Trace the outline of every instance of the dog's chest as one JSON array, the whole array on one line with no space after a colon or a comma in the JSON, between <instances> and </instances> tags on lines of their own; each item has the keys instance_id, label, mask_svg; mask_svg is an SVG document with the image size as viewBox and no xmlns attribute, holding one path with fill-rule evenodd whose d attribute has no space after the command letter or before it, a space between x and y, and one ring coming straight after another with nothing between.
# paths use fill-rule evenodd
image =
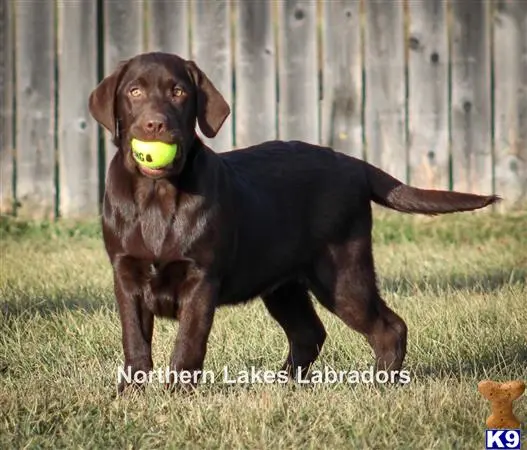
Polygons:
<instances>
[{"instance_id":1,"label":"dog's chest","mask_svg":"<svg viewBox=\"0 0 527 450\"><path fill-rule=\"evenodd\" d=\"M138 207L138 213L134 233L142 244L143 249L155 260L169 258L173 258L173 253L177 253L177 249L175 243L175 233L176 197L175 189L169 183L156 183L151 186L149 190L145 190L138 189L136 196L136 203Z\"/></svg>"},{"instance_id":2,"label":"dog's chest","mask_svg":"<svg viewBox=\"0 0 527 450\"><path fill-rule=\"evenodd\" d=\"M140 235L143 245L148 252L150 252L155 259L159 259L163 257L163 250L165 242L171 232L171 227L173 220L169 215L169 217L165 216L159 208L151 207L140 216L138 224L137 231Z\"/></svg>"}]
</instances>

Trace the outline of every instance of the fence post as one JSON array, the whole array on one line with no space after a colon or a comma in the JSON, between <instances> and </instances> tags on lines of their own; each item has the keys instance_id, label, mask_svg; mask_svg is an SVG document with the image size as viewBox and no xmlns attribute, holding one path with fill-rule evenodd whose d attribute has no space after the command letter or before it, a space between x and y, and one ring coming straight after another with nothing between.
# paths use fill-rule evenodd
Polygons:
<instances>
[{"instance_id":1,"label":"fence post","mask_svg":"<svg viewBox=\"0 0 527 450\"><path fill-rule=\"evenodd\" d=\"M495 81L494 85L495 113L494 117L495 135L495 156L494 161L495 167L496 193L504 198L503 207L520 207L525 206L527 199L527 2L523 0L513 0L496 2L497 8L493 17L494 31L494 67Z\"/></svg>"},{"instance_id":2,"label":"fence post","mask_svg":"<svg viewBox=\"0 0 527 450\"><path fill-rule=\"evenodd\" d=\"M409 34L408 38L409 52L408 82L409 90L408 116L409 126L408 125L409 181L415 186L438 189L449 189L450 175L448 117L449 112L448 93L448 63L449 59L448 42L447 3L443 0L409 1Z\"/></svg>"},{"instance_id":3,"label":"fence post","mask_svg":"<svg viewBox=\"0 0 527 450\"><path fill-rule=\"evenodd\" d=\"M284 0L278 2L279 16L278 25L279 29L278 50L279 60L278 64L279 82L279 137L286 140L299 139L315 144L319 143L319 83L316 29L316 3L311 0Z\"/></svg>"},{"instance_id":4,"label":"fence post","mask_svg":"<svg viewBox=\"0 0 527 450\"><path fill-rule=\"evenodd\" d=\"M158 51L176 54L181 57L187 59L190 57L189 25L189 14L190 4L188 0L149 0L146 4L147 8L146 19L148 42L147 47L148 51Z\"/></svg>"},{"instance_id":5,"label":"fence post","mask_svg":"<svg viewBox=\"0 0 527 450\"><path fill-rule=\"evenodd\" d=\"M277 138L276 121L277 106L276 101L277 88L276 83L276 57L272 9L273 5L271 0L248 1L237 0L235 4L236 11L235 60L236 86L235 95L235 145L240 148Z\"/></svg>"},{"instance_id":6,"label":"fence post","mask_svg":"<svg viewBox=\"0 0 527 450\"><path fill-rule=\"evenodd\" d=\"M14 118L13 113L13 55L14 33L13 22L14 19L12 7L14 2L8 1L2 1L0 4L0 99L2 106L0 112L0 214L12 214L14 205L13 178L14 174L13 159L13 122Z\"/></svg>"},{"instance_id":7,"label":"fence post","mask_svg":"<svg viewBox=\"0 0 527 450\"><path fill-rule=\"evenodd\" d=\"M322 44L323 54L323 90L321 124L322 130L322 143L346 154L361 158L363 157L362 127L362 108L363 104L362 85L362 62L361 9L359 0L337 0L324 2Z\"/></svg>"},{"instance_id":8,"label":"fence post","mask_svg":"<svg viewBox=\"0 0 527 450\"><path fill-rule=\"evenodd\" d=\"M490 52L490 35L489 2L485 0L453 0L452 5L453 18L452 43L452 104L451 108L452 132L452 170L453 186L455 190L485 194L492 194L491 115Z\"/></svg>"},{"instance_id":9,"label":"fence post","mask_svg":"<svg viewBox=\"0 0 527 450\"><path fill-rule=\"evenodd\" d=\"M192 4L194 8L192 15L192 57L221 93L232 109L232 71L230 5L230 0L195 0ZM214 139L203 138L204 142L210 145L212 149L219 152L231 150L233 144L232 113L226 120L218 134Z\"/></svg>"},{"instance_id":10,"label":"fence post","mask_svg":"<svg viewBox=\"0 0 527 450\"><path fill-rule=\"evenodd\" d=\"M104 0L104 76L109 75L117 66L119 62L130 58L142 52L144 48L144 5L143 0ZM114 155L116 150L114 146L111 142L111 137L109 132L105 130L105 144L106 166L108 167Z\"/></svg>"},{"instance_id":11,"label":"fence post","mask_svg":"<svg viewBox=\"0 0 527 450\"><path fill-rule=\"evenodd\" d=\"M15 57L16 75L16 100L17 104L16 123L16 161L17 175L16 179L17 215L27 218L42 219L54 218L56 207L56 201L55 114L56 101L55 94L56 85L55 78L55 4L49 1L27 2L18 0L15 4L16 24L16 53Z\"/></svg>"},{"instance_id":12,"label":"fence post","mask_svg":"<svg viewBox=\"0 0 527 450\"><path fill-rule=\"evenodd\" d=\"M365 2L366 8L365 53L366 99L365 111L366 151L368 161L387 171L398 179L405 181L407 176L407 156L405 122L405 113L406 97L405 93L404 16L403 2L397 1L369 0Z\"/></svg>"},{"instance_id":13,"label":"fence post","mask_svg":"<svg viewBox=\"0 0 527 450\"><path fill-rule=\"evenodd\" d=\"M58 134L60 215L70 217L86 217L96 215L99 209L98 176L98 148L97 125L88 112L88 96L97 84L97 45L96 2L73 2L66 0L60 0L58 4L58 34L58 90L59 94L58 115Z\"/></svg>"}]
</instances>

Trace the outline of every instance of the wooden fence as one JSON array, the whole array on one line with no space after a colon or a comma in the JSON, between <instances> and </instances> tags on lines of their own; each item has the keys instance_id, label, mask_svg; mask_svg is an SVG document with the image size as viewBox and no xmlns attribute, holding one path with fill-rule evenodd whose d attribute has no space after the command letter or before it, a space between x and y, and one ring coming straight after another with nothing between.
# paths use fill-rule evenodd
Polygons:
<instances>
[{"instance_id":1,"label":"wooden fence","mask_svg":"<svg viewBox=\"0 0 527 450\"><path fill-rule=\"evenodd\" d=\"M219 152L279 137L324 143L350 155L361 157L420 187L445 188L503 195L507 207L521 207L527 199L527 1L523 0L229 0L45 0L0 0L0 65L1 123L0 142L1 212L34 218L91 216L98 214L107 163L114 151L105 135L88 114L87 97L103 75L110 73L119 61L146 50L163 50L196 60L232 105L233 113L211 145Z\"/></svg>"}]
</instances>

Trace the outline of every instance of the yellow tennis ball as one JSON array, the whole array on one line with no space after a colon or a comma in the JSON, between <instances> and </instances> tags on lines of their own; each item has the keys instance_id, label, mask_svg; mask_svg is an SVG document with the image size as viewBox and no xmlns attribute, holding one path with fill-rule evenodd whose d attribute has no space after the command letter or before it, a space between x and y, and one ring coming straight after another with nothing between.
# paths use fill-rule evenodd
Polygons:
<instances>
[{"instance_id":1,"label":"yellow tennis ball","mask_svg":"<svg viewBox=\"0 0 527 450\"><path fill-rule=\"evenodd\" d=\"M140 165L153 169L161 168L171 163L175 158L177 151L177 144L167 144L163 142L155 141L141 141L133 138L131 142L132 153L135 160Z\"/></svg>"}]
</instances>

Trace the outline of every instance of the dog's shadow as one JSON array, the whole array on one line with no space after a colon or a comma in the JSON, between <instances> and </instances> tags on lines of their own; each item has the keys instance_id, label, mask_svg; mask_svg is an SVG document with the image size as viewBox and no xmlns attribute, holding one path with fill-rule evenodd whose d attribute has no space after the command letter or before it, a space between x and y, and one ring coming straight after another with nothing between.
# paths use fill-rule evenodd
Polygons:
<instances>
[{"instance_id":1,"label":"dog's shadow","mask_svg":"<svg viewBox=\"0 0 527 450\"><path fill-rule=\"evenodd\" d=\"M438 361L431 364L423 365L418 363L407 369L411 371L411 376L416 380L429 379L436 380L449 378L456 379L471 379L476 378L482 380L487 378L508 380L514 378L527 378L527 340L511 341L508 346L502 345L487 349L483 351L476 357L468 358L462 361L456 360Z\"/></svg>"},{"instance_id":2,"label":"dog's shadow","mask_svg":"<svg viewBox=\"0 0 527 450\"><path fill-rule=\"evenodd\" d=\"M498 291L504 287L522 283L527 277L527 269L523 268L504 268L490 272L472 275L460 274L436 275L416 277L380 277L380 286L383 292L395 292L400 295L408 295L413 294L417 291L423 291L430 292L436 295L443 295L445 291L460 290L464 290L477 294L490 293Z\"/></svg>"},{"instance_id":3,"label":"dog's shadow","mask_svg":"<svg viewBox=\"0 0 527 450\"><path fill-rule=\"evenodd\" d=\"M460 290L475 294L487 294L499 291L507 287L522 285L527 277L527 270L523 268L510 268L506 267L489 273L472 275L458 274L450 274L445 276L435 275L422 277L396 278L382 278L380 284L383 292L395 292L402 296L411 295L418 291L430 293L434 295L442 295L446 292ZM493 375L500 374L507 378L507 374L514 373L518 374L523 372L523 377L527 377L527 339L511 342L510 345L486 349L477 356L462 361L456 360L440 361L427 365L417 364L411 368L412 374L416 379L428 378L437 379L470 377L485 378L489 373Z\"/></svg>"},{"instance_id":4,"label":"dog's shadow","mask_svg":"<svg viewBox=\"0 0 527 450\"><path fill-rule=\"evenodd\" d=\"M6 324L12 323L13 321L37 316L42 317L46 317L68 311L79 311L90 314L103 309L116 310L116 304L113 296L113 292L103 291L93 291L81 288L79 291L63 291L51 298L35 297L26 293L22 292L17 296L16 300L10 299L4 302L0 306L0 316Z\"/></svg>"},{"instance_id":5,"label":"dog's shadow","mask_svg":"<svg viewBox=\"0 0 527 450\"><path fill-rule=\"evenodd\" d=\"M16 297L0 304L0 320L4 326L37 316L44 317L59 314L66 311L79 311L89 314L102 310L117 311L112 289L99 290L80 287L76 290L59 292L50 299L34 296L22 291ZM505 347L488 349L476 357L462 361L456 360L432 362L429 366L418 363L408 368L416 380L425 378L432 379L475 377L483 379L490 373L505 376L509 373L523 373L523 377L527 377L527 341L514 341ZM519 283L527 277L527 270L519 269L514 272L504 269L495 272L470 276L455 275L418 278L383 278L381 282L383 291L394 291L401 295L411 295L417 289L430 292L444 293L445 290L465 290L476 293L485 293L494 292L510 285Z\"/></svg>"},{"instance_id":6,"label":"dog's shadow","mask_svg":"<svg viewBox=\"0 0 527 450\"><path fill-rule=\"evenodd\" d=\"M519 268L515 270L505 268L494 272L469 276L454 274L443 276L437 275L421 277L380 277L380 286L383 292L395 292L400 295L407 295L414 294L416 290L431 292L437 295L444 294L445 290L467 290L474 293L486 293L498 291L504 287L519 283L527 278L527 269ZM116 305L112 289L93 289L80 286L78 290L62 291L55 294L53 298L35 297L23 291L18 292L15 300L8 300L0 304L0 313L5 319L36 315L47 316L67 310L72 311L78 310L90 313L105 308L116 310Z\"/></svg>"}]
</instances>

